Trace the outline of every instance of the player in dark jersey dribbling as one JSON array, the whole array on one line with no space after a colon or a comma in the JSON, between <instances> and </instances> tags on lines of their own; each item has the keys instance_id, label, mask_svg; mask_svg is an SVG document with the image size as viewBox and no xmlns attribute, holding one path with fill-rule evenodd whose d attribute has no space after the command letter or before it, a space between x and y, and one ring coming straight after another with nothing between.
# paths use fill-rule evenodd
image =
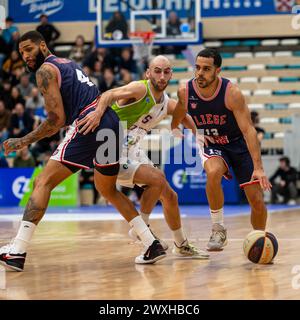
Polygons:
<instances>
[{"instance_id":1,"label":"player in dark jersey dribbling","mask_svg":"<svg viewBox=\"0 0 300 320\"><path fill-rule=\"evenodd\" d=\"M6 155L42 139L53 135L63 127L68 126L65 138L54 153L41 173L35 180L32 194L26 206L22 222L16 237L10 244L0 248L0 264L17 271L23 271L27 248L36 227L42 218L47 208L51 192L57 185L75 172L82 168L94 168L94 180L97 189L109 202L113 204L135 230L141 239L145 247L137 263L153 263L160 259L164 258L166 254L161 245L154 237L145 223L142 219L129 199L116 189L116 181L119 169L120 144L122 144L122 132L119 125L119 119L115 112L109 107L104 114L98 127L87 135L81 134L78 122L97 107L100 97L100 93L96 87L89 79L81 68L71 60L59 58L51 54L41 34L35 31L30 31L22 36L19 43L19 51L29 70L35 73L37 85L45 100L45 108L47 112L47 118L34 130L25 136L20 138L6 140L3 145Z\"/></svg>"},{"instance_id":2,"label":"player in dark jersey dribbling","mask_svg":"<svg viewBox=\"0 0 300 320\"><path fill-rule=\"evenodd\" d=\"M241 188L243 188L251 208L251 222L254 229L264 230L266 226L267 212L263 196L263 191L270 191L271 185L264 171L261 158L260 146L255 129L252 123L249 111L242 93L239 88L227 79L220 77L222 58L216 49L203 49L197 56L195 66L195 77L178 88L178 102L174 113L171 127L175 130L187 113L192 117L193 121L191 125L195 134L200 138L203 133L198 130L204 130L205 146L200 148L200 156L207 175L206 191L212 220L212 234L206 248L211 251L218 251L223 249L227 242L227 234L224 224L223 210L224 196L221 184L222 176L231 179L229 167L232 167Z\"/></svg>"}]
</instances>

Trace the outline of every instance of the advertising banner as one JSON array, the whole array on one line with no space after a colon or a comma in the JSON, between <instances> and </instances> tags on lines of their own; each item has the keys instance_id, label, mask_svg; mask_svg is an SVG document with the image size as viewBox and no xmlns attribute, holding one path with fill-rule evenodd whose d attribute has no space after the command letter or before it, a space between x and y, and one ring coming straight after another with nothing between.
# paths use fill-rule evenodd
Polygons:
<instances>
[{"instance_id":1,"label":"advertising banner","mask_svg":"<svg viewBox=\"0 0 300 320\"><path fill-rule=\"evenodd\" d=\"M51 22L93 21L96 23L97 0L9 0L9 15L13 17L15 21L21 23L38 22L40 14L47 14ZM286 14L291 13L293 6L300 4L300 0L200 0L201 4L201 17L208 17L245 16L254 15ZM108 0L99 0L104 2L103 15L103 19L106 19L105 14L109 17L116 11L124 13L128 11L127 5L137 10L153 9L151 7L152 1L144 0L130 0L126 1ZM174 10L181 17L190 15L186 10L190 0L157 0L157 9L163 9Z\"/></svg>"},{"instance_id":2,"label":"advertising banner","mask_svg":"<svg viewBox=\"0 0 300 320\"><path fill-rule=\"evenodd\" d=\"M11 206L26 206L30 195L32 191L33 182L36 176L42 171L42 167L36 168L20 168L0 169L0 207ZM58 207L64 206L73 207L77 206L78 202L78 174L74 174L64 181L52 191L49 206Z\"/></svg>"}]
</instances>

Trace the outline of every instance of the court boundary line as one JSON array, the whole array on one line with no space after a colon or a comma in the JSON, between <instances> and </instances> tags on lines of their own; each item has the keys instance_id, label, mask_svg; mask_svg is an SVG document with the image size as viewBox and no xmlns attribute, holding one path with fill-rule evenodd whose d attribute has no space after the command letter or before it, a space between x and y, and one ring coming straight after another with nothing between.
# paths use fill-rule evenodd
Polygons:
<instances>
[{"instance_id":1,"label":"court boundary line","mask_svg":"<svg viewBox=\"0 0 300 320\"><path fill-rule=\"evenodd\" d=\"M103 221L125 221L123 217L120 213L116 212L97 212L90 211L92 212L78 212L81 209L76 209L77 212L61 212L61 207L58 212L49 212L45 214L42 221L47 222L64 222ZM11 221L14 222L19 221L24 213L15 213L1 214L0 212L0 222L7 222ZM276 213L289 212L299 210L300 206L296 206L289 208L275 208L268 210L268 214L272 215ZM237 217L250 215L250 206L248 211L244 211L236 213L224 213L225 218ZM210 218L208 211L207 215L199 214L200 215L194 214L182 213L180 217L184 219L189 218ZM164 215L163 212L154 212L150 214L152 220L164 219Z\"/></svg>"}]
</instances>

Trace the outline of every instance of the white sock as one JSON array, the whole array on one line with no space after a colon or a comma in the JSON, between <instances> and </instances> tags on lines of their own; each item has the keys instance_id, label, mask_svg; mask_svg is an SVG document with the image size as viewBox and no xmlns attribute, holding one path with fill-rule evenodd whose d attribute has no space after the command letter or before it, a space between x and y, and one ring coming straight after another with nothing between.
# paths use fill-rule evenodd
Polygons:
<instances>
[{"instance_id":1,"label":"white sock","mask_svg":"<svg viewBox=\"0 0 300 320\"><path fill-rule=\"evenodd\" d=\"M148 247L152 245L152 244L155 239L144 221L143 220L141 216L137 216L129 222L130 225L138 235L140 238L143 244Z\"/></svg>"},{"instance_id":2,"label":"white sock","mask_svg":"<svg viewBox=\"0 0 300 320\"><path fill-rule=\"evenodd\" d=\"M147 213L140 212L140 215L145 223L147 224L145 225L149 225L149 220L150 214L145 214Z\"/></svg>"},{"instance_id":3,"label":"white sock","mask_svg":"<svg viewBox=\"0 0 300 320\"><path fill-rule=\"evenodd\" d=\"M178 246L176 247L181 247L185 242L186 240L187 242L187 239L182 229L183 228L180 228L176 230L172 230L173 234L173 236L175 243Z\"/></svg>"},{"instance_id":4,"label":"white sock","mask_svg":"<svg viewBox=\"0 0 300 320\"><path fill-rule=\"evenodd\" d=\"M212 222L214 224L216 223L221 225L224 226L224 213L223 206L221 209L215 210L210 209L210 213Z\"/></svg>"},{"instance_id":5,"label":"white sock","mask_svg":"<svg viewBox=\"0 0 300 320\"><path fill-rule=\"evenodd\" d=\"M26 250L31 240L36 227L36 225L30 222L24 221L22 221L18 231L17 235L14 240L12 248L12 252L15 253L22 253L26 252Z\"/></svg>"}]
</instances>

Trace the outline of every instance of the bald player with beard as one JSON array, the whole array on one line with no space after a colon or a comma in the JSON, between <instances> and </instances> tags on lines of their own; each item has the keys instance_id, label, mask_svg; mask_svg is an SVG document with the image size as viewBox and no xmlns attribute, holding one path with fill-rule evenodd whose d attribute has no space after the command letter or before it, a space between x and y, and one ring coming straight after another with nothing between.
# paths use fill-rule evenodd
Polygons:
<instances>
[{"instance_id":1,"label":"bald player with beard","mask_svg":"<svg viewBox=\"0 0 300 320\"><path fill-rule=\"evenodd\" d=\"M178 203L177 194L170 186L165 177L163 172L154 166L141 147L140 143L150 130L157 126L158 123L168 115L172 115L176 105L176 101L168 97L165 90L172 76L172 70L170 61L165 56L157 56L150 62L149 67L146 73L147 80L134 81L125 86L107 91L101 97L100 102L96 110L92 112L79 122L79 126L82 126L81 133L86 134L95 129L98 125L102 116L109 105L114 110L122 121L127 123L125 143L120 161L120 169L117 181L120 185L133 188L135 184L143 187L144 191L141 200L141 210L140 214L148 226L149 222L149 216L159 199L162 203L163 209L167 223L173 234L174 242L173 254L178 256L199 259L208 259L209 255L205 252L198 249L189 243L181 225L180 213ZM138 239L137 235L132 228L129 232L131 237ZM168 249L167 243L160 241L164 249ZM189 123L185 118L182 123ZM139 263L139 257L135 261Z\"/></svg>"}]
</instances>

